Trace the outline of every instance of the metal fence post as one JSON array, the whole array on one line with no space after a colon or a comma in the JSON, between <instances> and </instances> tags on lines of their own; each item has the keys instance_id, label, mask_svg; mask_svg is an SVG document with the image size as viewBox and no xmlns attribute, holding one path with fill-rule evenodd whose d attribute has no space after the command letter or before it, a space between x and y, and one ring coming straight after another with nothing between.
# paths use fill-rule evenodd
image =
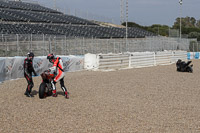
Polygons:
<instances>
[{"instance_id":1,"label":"metal fence post","mask_svg":"<svg viewBox=\"0 0 200 133\"><path fill-rule=\"evenodd\" d=\"M75 43L73 48L74 50L74 54L78 55L77 54L77 50L75 49L77 46L76 47L77 43L77 38L79 37L75 37Z\"/></svg>"},{"instance_id":2,"label":"metal fence post","mask_svg":"<svg viewBox=\"0 0 200 133\"><path fill-rule=\"evenodd\" d=\"M193 43L193 53L194 51L194 41Z\"/></svg>"},{"instance_id":3,"label":"metal fence post","mask_svg":"<svg viewBox=\"0 0 200 133\"><path fill-rule=\"evenodd\" d=\"M19 57L19 38L18 34L16 34L17 38L17 54Z\"/></svg>"},{"instance_id":4,"label":"metal fence post","mask_svg":"<svg viewBox=\"0 0 200 133\"><path fill-rule=\"evenodd\" d=\"M94 53L94 38L92 36L92 48L91 51L93 55Z\"/></svg>"},{"instance_id":5,"label":"metal fence post","mask_svg":"<svg viewBox=\"0 0 200 133\"><path fill-rule=\"evenodd\" d=\"M49 53L51 53L51 36L49 36Z\"/></svg>"},{"instance_id":6,"label":"metal fence post","mask_svg":"<svg viewBox=\"0 0 200 133\"><path fill-rule=\"evenodd\" d=\"M114 38L114 48L113 52L115 53L115 44L116 46L115 42L116 43Z\"/></svg>"},{"instance_id":7,"label":"metal fence post","mask_svg":"<svg viewBox=\"0 0 200 133\"><path fill-rule=\"evenodd\" d=\"M82 43L82 53L84 56L84 38L83 36Z\"/></svg>"},{"instance_id":8,"label":"metal fence post","mask_svg":"<svg viewBox=\"0 0 200 133\"><path fill-rule=\"evenodd\" d=\"M64 55L64 41L62 37L62 55Z\"/></svg>"},{"instance_id":9,"label":"metal fence post","mask_svg":"<svg viewBox=\"0 0 200 133\"><path fill-rule=\"evenodd\" d=\"M2 45L4 45L4 37L2 33ZM6 55L1 54L4 56Z\"/></svg>"},{"instance_id":10,"label":"metal fence post","mask_svg":"<svg viewBox=\"0 0 200 133\"><path fill-rule=\"evenodd\" d=\"M45 45L44 34L42 34L43 36L43 57L45 54Z\"/></svg>"},{"instance_id":11,"label":"metal fence post","mask_svg":"<svg viewBox=\"0 0 200 133\"><path fill-rule=\"evenodd\" d=\"M67 42L66 44L67 39L66 41L66 35L65 38L65 56L66 54L67 45L66 47Z\"/></svg>"},{"instance_id":12,"label":"metal fence post","mask_svg":"<svg viewBox=\"0 0 200 133\"><path fill-rule=\"evenodd\" d=\"M7 49L8 45L7 42L7 38L5 36L5 44L4 42L5 46L5 56L9 56L7 54Z\"/></svg>"},{"instance_id":13,"label":"metal fence post","mask_svg":"<svg viewBox=\"0 0 200 133\"><path fill-rule=\"evenodd\" d=\"M31 35L31 53L32 51L32 33Z\"/></svg>"},{"instance_id":14,"label":"metal fence post","mask_svg":"<svg viewBox=\"0 0 200 133\"><path fill-rule=\"evenodd\" d=\"M95 36L95 41L96 47L95 45L96 50L95 48L95 53L93 54L97 54L98 50L98 40Z\"/></svg>"},{"instance_id":15,"label":"metal fence post","mask_svg":"<svg viewBox=\"0 0 200 133\"><path fill-rule=\"evenodd\" d=\"M152 52L153 51L152 40L151 38L150 40L150 51Z\"/></svg>"},{"instance_id":16,"label":"metal fence post","mask_svg":"<svg viewBox=\"0 0 200 133\"><path fill-rule=\"evenodd\" d=\"M54 40L54 53L57 54L57 45L56 47L57 43L57 40L55 39L57 39L55 35Z\"/></svg>"},{"instance_id":17,"label":"metal fence post","mask_svg":"<svg viewBox=\"0 0 200 133\"><path fill-rule=\"evenodd\" d=\"M107 46L106 44L107 48L107 55L108 53L108 38L107 41Z\"/></svg>"},{"instance_id":18,"label":"metal fence post","mask_svg":"<svg viewBox=\"0 0 200 133\"><path fill-rule=\"evenodd\" d=\"M71 53L71 46L70 48L71 44L71 40L69 39L67 40L68 44L67 42L68 52L69 56Z\"/></svg>"}]
</instances>

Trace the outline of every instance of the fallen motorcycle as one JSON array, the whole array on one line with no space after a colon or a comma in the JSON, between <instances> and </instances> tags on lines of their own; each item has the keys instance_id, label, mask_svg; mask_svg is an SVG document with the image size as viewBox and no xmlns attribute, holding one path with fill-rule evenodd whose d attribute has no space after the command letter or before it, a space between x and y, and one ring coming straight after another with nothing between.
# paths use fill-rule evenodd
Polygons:
<instances>
[{"instance_id":1,"label":"fallen motorcycle","mask_svg":"<svg viewBox=\"0 0 200 133\"><path fill-rule=\"evenodd\" d=\"M48 97L46 96L51 96L52 94L52 86L51 81L54 79L55 75L56 74L51 74L50 72L46 70L47 71L44 71L41 75L42 79L42 83L40 84L39 91L39 98L42 99Z\"/></svg>"},{"instance_id":2,"label":"fallen motorcycle","mask_svg":"<svg viewBox=\"0 0 200 133\"><path fill-rule=\"evenodd\" d=\"M190 63L193 61L188 61L186 62L179 59L176 63L177 71L182 72L188 72L193 73L193 67L192 69L193 65L194 64L190 65Z\"/></svg>"}]
</instances>

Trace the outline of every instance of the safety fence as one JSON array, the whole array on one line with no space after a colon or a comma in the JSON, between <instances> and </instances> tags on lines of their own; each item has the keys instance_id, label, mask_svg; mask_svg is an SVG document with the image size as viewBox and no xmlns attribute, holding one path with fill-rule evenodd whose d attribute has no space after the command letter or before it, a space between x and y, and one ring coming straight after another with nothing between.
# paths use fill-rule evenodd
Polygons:
<instances>
[{"instance_id":1,"label":"safety fence","mask_svg":"<svg viewBox=\"0 0 200 133\"><path fill-rule=\"evenodd\" d=\"M85 65L84 65L86 69L92 69L96 70L101 69L101 70L112 69L133 68L136 68L153 66L162 65L168 65L174 63L179 59L183 60L187 60L187 52L185 51L163 51L161 52L136 52L132 53L116 54L100 54L96 55L90 54L85 55Z\"/></svg>"},{"instance_id":2,"label":"safety fence","mask_svg":"<svg viewBox=\"0 0 200 133\"><path fill-rule=\"evenodd\" d=\"M101 53L103 54L114 53L135 52L139 52L152 51L150 52L169 50L179 50L190 51L190 49L197 50L195 43L197 41L194 39L185 39L164 37L156 36L158 37L135 38L127 38L127 42L125 38L112 38L108 39L88 38L82 38L74 37L69 38L65 36L60 36L38 35L33 35L35 34L27 35L6 35L2 34L0 38L0 57L4 57L25 56L30 51L34 52L35 56L45 56L49 54L49 53L53 53L57 55L84 55L88 53L96 54ZM191 42L194 42L193 45L190 46Z\"/></svg>"}]
</instances>

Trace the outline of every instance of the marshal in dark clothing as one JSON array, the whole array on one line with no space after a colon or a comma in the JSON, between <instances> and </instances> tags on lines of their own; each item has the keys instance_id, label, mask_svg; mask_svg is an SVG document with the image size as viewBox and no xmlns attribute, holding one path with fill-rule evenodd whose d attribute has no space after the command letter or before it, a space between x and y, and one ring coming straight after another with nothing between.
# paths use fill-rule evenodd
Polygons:
<instances>
[{"instance_id":1,"label":"marshal in dark clothing","mask_svg":"<svg viewBox=\"0 0 200 133\"><path fill-rule=\"evenodd\" d=\"M24 94L28 97L32 97L31 92L34 85L32 77L32 73L34 73L35 77L37 75L33 67L33 62L34 54L31 52L30 51L27 55L27 58L25 58L24 63L24 76L26 79L28 84L26 90Z\"/></svg>"}]
</instances>

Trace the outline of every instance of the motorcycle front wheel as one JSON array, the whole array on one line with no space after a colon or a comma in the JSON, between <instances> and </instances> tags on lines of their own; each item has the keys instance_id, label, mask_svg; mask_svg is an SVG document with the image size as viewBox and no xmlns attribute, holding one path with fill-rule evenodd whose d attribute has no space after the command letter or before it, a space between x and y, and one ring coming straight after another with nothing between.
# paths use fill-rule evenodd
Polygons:
<instances>
[{"instance_id":1,"label":"motorcycle front wheel","mask_svg":"<svg viewBox=\"0 0 200 133\"><path fill-rule=\"evenodd\" d=\"M45 98L45 94L47 94L45 92L46 86L47 88L46 83L42 82L40 85L39 90L39 98L41 99Z\"/></svg>"}]
</instances>

